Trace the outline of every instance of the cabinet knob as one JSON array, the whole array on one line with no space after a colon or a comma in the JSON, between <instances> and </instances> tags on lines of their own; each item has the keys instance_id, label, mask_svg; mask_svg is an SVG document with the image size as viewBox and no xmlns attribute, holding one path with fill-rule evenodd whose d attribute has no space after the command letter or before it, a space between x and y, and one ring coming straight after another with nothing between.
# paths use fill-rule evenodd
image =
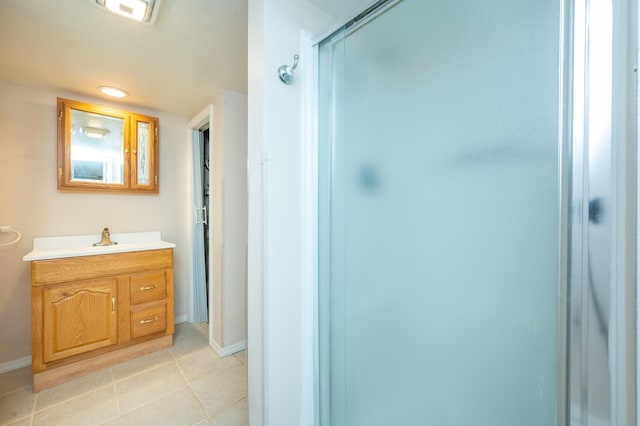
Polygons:
<instances>
[{"instance_id":1,"label":"cabinet knob","mask_svg":"<svg viewBox=\"0 0 640 426\"><path fill-rule=\"evenodd\" d=\"M115 312L116 310L116 298L114 297L113 296L111 300L112 306L112 312Z\"/></svg>"},{"instance_id":2,"label":"cabinet knob","mask_svg":"<svg viewBox=\"0 0 640 426\"><path fill-rule=\"evenodd\" d=\"M158 319L157 315L156 317L147 319L140 320L140 324L145 324L157 321Z\"/></svg>"}]
</instances>

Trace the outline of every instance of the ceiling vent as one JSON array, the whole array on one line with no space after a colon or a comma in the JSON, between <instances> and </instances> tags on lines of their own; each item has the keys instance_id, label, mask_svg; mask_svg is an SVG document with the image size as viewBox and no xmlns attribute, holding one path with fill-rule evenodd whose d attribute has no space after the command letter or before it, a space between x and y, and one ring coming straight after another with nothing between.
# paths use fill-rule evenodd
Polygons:
<instances>
[{"instance_id":1,"label":"ceiling vent","mask_svg":"<svg viewBox=\"0 0 640 426\"><path fill-rule=\"evenodd\" d=\"M159 7L160 0L88 0L93 4L107 11L144 23L153 24L155 21Z\"/></svg>"}]
</instances>

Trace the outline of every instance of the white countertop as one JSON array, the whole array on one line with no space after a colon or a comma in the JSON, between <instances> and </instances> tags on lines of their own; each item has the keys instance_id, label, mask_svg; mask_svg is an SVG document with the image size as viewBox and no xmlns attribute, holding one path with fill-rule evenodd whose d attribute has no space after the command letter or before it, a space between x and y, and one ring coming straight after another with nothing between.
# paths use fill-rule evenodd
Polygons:
<instances>
[{"instance_id":1,"label":"white countertop","mask_svg":"<svg viewBox=\"0 0 640 426\"><path fill-rule=\"evenodd\" d=\"M72 236L44 237L34 238L33 246L33 250L22 258L25 261L42 260L51 259L127 252L175 248L175 244L164 241L162 239L160 230L150 232L124 233L111 233L111 241L119 243L115 245L105 246L93 246L93 244L99 242L101 238L101 234Z\"/></svg>"}]
</instances>

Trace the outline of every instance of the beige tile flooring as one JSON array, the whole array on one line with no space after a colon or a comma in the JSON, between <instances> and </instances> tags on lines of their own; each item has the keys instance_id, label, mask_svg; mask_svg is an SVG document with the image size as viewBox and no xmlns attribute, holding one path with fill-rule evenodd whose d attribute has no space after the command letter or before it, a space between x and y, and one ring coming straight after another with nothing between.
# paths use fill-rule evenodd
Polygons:
<instances>
[{"instance_id":1,"label":"beige tile flooring","mask_svg":"<svg viewBox=\"0 0 640 426\"><path fill-rule=\"evenodd\" d=\"M199 325L185 323L177 324L173 347L95 372L37 393L33 393L30 366L0 374L0 425L110 425L191 425L242 426L248 425L247 401L247 374L246 359L243 352L220 359L209 347L206 332Z\"/></svg>"}]
</instances>

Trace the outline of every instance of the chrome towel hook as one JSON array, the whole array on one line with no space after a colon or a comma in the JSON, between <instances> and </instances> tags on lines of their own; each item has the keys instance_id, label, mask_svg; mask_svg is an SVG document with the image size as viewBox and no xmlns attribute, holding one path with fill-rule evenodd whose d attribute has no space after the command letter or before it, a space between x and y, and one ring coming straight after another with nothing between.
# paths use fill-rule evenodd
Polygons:
<instances>
[{"instance_id":1,"label":"chrome towel hook","mask_svg":"<svg viewBox=\"0 0 640 426\"><path fill-rule=\"evenodd\" d=\"M295 69L297 68L299 59L299 55L295 54L293 57L294 61L292 66L283 65L278 68L278 75L281 81L286 84L290 84L293 78Z\"/></svg>"}]
</instances>

